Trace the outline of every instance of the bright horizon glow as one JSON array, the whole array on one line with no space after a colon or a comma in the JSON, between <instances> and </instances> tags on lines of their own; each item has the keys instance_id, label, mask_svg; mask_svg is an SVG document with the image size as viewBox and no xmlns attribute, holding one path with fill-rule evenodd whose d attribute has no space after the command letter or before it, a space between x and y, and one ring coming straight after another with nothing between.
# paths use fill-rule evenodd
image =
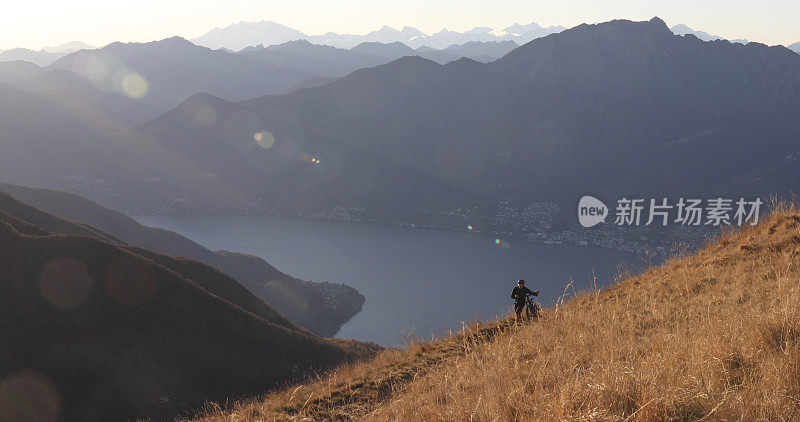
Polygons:
<instances>
[{"instance_id":1,"label":"bright horizon glow","mask_svg":"<svg viewBox=\"0 0 800 422\"><path fill-rule=\"evenodd\" d=\"M34 2L11 0L0 16L0 50L22 47L36 50L75 41L82 41L95 46L102 46L115 41L130 42L144 42L162 39L177 35L189 39L202 35L216 27L224 27L241 22L271 21L297 29L311 36L330 32L363 34L387 25L398 29L408 25L429 34L445 29L464 31L480 25L500 30L515 23L526 24L534 21L543 26L559 25L569 27L585 23L597 23L614 19L647 20L655 16L664 19L669 26L680 24L729 39L743 38L771 45L780 44L788 45L800 41L800 2L783 0L747 1L743 0L711 1L665 0L638 1L630 0L570 0L557 3L537 0L519 1L515 0L479 1L474 0L404 1L374 0L367 5L351 0L334 2L317 0L275 0L269 1L235 0L218 1L208 0L142 0L135 2L110 2L106 0L78 0L71 2L49 0Z\"/></svg>"}]
</instances>

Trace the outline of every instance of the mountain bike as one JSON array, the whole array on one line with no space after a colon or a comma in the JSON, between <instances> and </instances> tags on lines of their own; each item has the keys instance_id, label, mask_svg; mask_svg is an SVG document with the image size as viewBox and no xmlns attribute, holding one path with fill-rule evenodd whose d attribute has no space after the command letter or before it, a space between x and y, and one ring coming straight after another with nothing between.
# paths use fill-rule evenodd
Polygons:
<instances>
[{"instance_id":1,"label":"mountain bike","mask_svg":"<svg viewBox=\"0 0 800 422\"><path fill-rule=\"evenodd\" d=\"M522 319L530 321L538 319L542 313L542 305L538 302L533 300L533 296L538 295L538 290L534 292L534 295L526 294L524 299L525 305L524 313L522 315Z\"/></svg>"},{"instance_id":2,"label":"mountain bike","mask_svg":"<svg viewBox=\"0 0 800 422\"><path fill-rule=\"evenodd\" d=\"M526 304L525 309L525 313L526 319L530 321L538 319L541 315L542 311L542 305L537 301L535 302L532 295L526 295L525 302ZM538 291L535 292L538 293Z\"/></svg>"}]
</instances>

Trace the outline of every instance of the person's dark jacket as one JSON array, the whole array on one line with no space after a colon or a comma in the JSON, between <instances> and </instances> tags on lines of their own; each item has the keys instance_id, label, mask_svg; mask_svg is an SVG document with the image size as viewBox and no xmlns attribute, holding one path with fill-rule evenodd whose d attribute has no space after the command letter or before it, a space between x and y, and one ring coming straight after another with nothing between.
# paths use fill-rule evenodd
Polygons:
<instances>
[{"instance_id":1,"label":"person's dark jacket","mask_svg":"<svg viewBox=\"0 0 800 422\"><path fill-rule=\"evenodd\" d=\"M511 298L515 300L516 303L524 303L526 295L530 295L537 296L539 291L535 292L524 286L523 287L515 286L512 291Z\"/></svg>"}]
</instances>

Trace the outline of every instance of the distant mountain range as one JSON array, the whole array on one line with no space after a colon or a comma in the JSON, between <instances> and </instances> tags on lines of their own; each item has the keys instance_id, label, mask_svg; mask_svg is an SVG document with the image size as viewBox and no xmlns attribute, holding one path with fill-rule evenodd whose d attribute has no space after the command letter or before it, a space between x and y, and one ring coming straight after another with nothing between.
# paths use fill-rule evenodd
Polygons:
<instances>
[{"instance_id":1,"label":"distant mountain range","mask_svg":"<svg viewBox=\"0 0 800 422\"><path fill-rule=\"evenodd\" d=\"M488 64L464 58L442 65L418 56L405 57L374 68L360 70L320 86L242 102L231 102L206 94L195 95L156 119L135 128L87 141L85 136L71 141L61 125L61 150L30 135L15 149L3 144L0 178L22 184L48 186L80 193L112 207L134 213L213 214L282 214L415 223L451 227L470 226L506 230L502 214L507 208L524 209L546 200L560 205L562 215L574 219L573 200L588 191L607 198L617 195L764 195L796 189L800 101L800 56L783 47L701 40L673 34L660 19L645 22L616 21L578 27L535 40ZM33 130L47 131L46 125L38 124Z\"/></svg>"},{"instance_id":2,"label":"distant mountain range","mask_svg":"<svg viewBox=\"0 0 800 422\"><path fill-rule=\"evenodd\" d=\"M243 22L223 28L216 28L199 37L191 39L193 43L213 49L225 48L232 51L238 51L247 47L261 45L267 46L281 44L290 41L294 41L306 38L305 34L297 30L269 21L260 22Z\"/></svg>"},{"instance_id":3,"label":"distant mountain range","mask_svg":"<svg viewBox=\"0 0 800 422\"><path fill-rule=\"evenodd\" d=\"M46 66L58 59L70 53L83 49L93 49L94 47L82 42L76 41L53 47L46 47L38 51L22 48L18 48L2 51L0 53L0 62L18 61L17 60L30 62L39 66Z\"/></svg>"},{"instance_id":4,"label":"distant mountain range","mask_svg":"<svg viewBox=\"0 0 800 422\"><path fill-rule=\"evenodd\" d=\"M283 93L321 85L359 69L380 65L404 56L416 55L443 64L465 57L485 63L499 59L525 41L562 30L558 27L543 28L536 24L514 25L498 32L488 28L478 28L462 33L444 31L428 36L408 26L400 31L386 27L363 36L328 34L324 36L306 37L298 31L270 22L240 24L212 31L194 41L208 43L209 39L230 37L245 46L239 54L223 50L213 50L195 45L179 37L146 43L114 43L100 49L94 49L83 43L75 42L34 52L20 48L0 53L0 83L31 91L70 97L76 95L73 91L126 122L126 128L152 119L195 93L205 92L233 102L268 94ZM678 34L692 34L704 40L715 40L720 38L677 24L671 30ZM347 49L325 45L352 46Z\"/></svg>"},{"instance_id":5,"label":"distant mountain range","mask_svg":"<svg viewBox=\"0 0 800 422\"><path fill-rule=\"evenodd\" d=\"M297 70L305 74L314 74L318 77L341 77L360 69L381 65L405 56L420 56L441 64L467 57L477 61L488 62L498 59L519 46L514 41L470 42L460 45L454 45L442 50L438 50L421 47L415 50L400 42L385 43L373 42L364 42L348 50L325 45L315 45L304 39L266 47L262 46L249 47L240 51L239 55L276 66Z\"/></svg>"},{"instance_id":6,"label":"distant mountain range","mask_svg":"<svg viewBox=\"0 0 800 422\"><path fill-rule=\"evenodd\" d=\"M243 65L229 75L248 75L255 69L317 69L318 76L284 89L290 93L237 102L197 93L154 120L132 128L128 114L74 88L34 92L6 87L0 97L0 180L17 184L48 187L80 194L113 208L136 214L280 214L460 227L468 225L502 231L519 218L502 217L510 210L535 210L539 203L556 203L561 211L556 221L568 222L575 197L588 191L607 198L616 195L718 195L722 193L760 195L796 190L797 162L798 55L785 48L674 35L660 19L648 22L614 21L596 25L584 25L534 40L488 63L462 58L442 65L421 56L434 52L402 45L365 43L348 50L296 41L234 53L198 47L182 39L106 47L129 62L138 64L160 92L173 92L170 102L201 85L190 81L227 84L222 89L247 86L221 72L219 77L202 79L204 62L212 69ZM98 50L65 57L54 65L81 69L76 58L107 58ZM417 54L341 76L356 67L369 66L412 52ZM476 47L502 46L484 43Z\"/></svg>"},{"instance_id":7,"label":"distant mountain range","mask_svg":"<svg viewBox=\"0 0 800 422\"><path fill-rule=\"evenodd\" d=\"M376 346L316 337L300 329L226 275L198 261L161 254L129 245L104 231L49 214L0 192L0 372L3 380L3 418L9 420L167 420L201 407L209 400L225 401L245 394L253 396L336 365L375 353Z\"/></svg>"},{"instance_id":8,"label":"distant mountain range","mask_svg":"<svg viewBox=\"0 0 800 422\"><path fill-rule=\"evenodd\" d=\"M21 48L15 48L1 52L0 53L0 62L21 61L26 61L41 66L46 66L69 53L61 52L49 52L42 50L37 51Z\"/></svg>"},{"instance_id":9,"label":"distant mountain range","mask_svg":"<svg viewBox=\"0 0 800 422\"><path fill-rule=\"evenodd\" d=\"M198 92L206 92L232 100L243 100L260 94L277 93L314 76L305 74L298 71L249 60L241 56L223 51L216 51L195 45L179 37L174 37L159 41L147 43L114 43L97 50L82 50L68 55L54 62L48 69L64 69L79 74L104 91L116 91L133 98L140 98L143 103L162 110L175 106L180 101Z\"/></svg>"},{"instance_id":10,"label":"distant mountain range","mask_svg":"<svg viewBox=\"0 0 800 422\"><path fill-rule=\"evenodd\" d=\"M297 30L269 21L260 22L243 22L223 28L216 28L202 36L192 39L194 43L214 49L224 48L234 51L238 51L247 47L259 45L268 46L304 39L314 44L334 46L340 48L349 49L364 42L385 44L398 42L403 43L414 49L425 47L440 50L455 45L460 45L470 42L492 42L513 41L520 46L534 39L562 31L567 28L560 26L543 27L534 22L526 25L515 24L501 30L485 27L477 27L464 32L449 31L445 29L433 34L428 35L415 28L406 26L399 30L386 26L365 35L338 34L330 32L323 35L309 36ZM678 35L691 34L705 41L719 40L724 38L691 28L683 24L678 24L671 27L671 31ZM744 44L750 42L744 39L735 39L729 41Z\"/></svg>"},{"instance_id":11,"label":"distant mountain range","mask_svg":"<svg viewBox=\"0 0 800 422\"><path fill-rule=\"evenodd\" d=\"M444 49L453 45L459 45L474 41L487 42L513 41L521 45L533 39L565 30L560 26L542 27L535 23L524 25L516 24L499 31L484 27L477 27L464 32L449 31L445 29L430 35L411 27L405 27L399 30L386 26L364 35L339 34L330 32L322 35L309 36L297 30L269 21L260 22L243 22L223 28L216 28L201 36L190 40L194 43L214 49L225 48L236 52L250 46L262 45L267 46L303 39L315 44L326 45L348 49L365 42L390 43L401 42L415 49L424 46L435 49Z\"/></svg>"},{"instance_id":12,"label":"distant mountain range","mask_svg":"<svg viewBox=\"0 0 800 422\"><path fill-rule=\"evenodd\" d=\"M671 31L677 35L683 35L690 34L695 36L704 41L708 41L721 40L726 39L720 36L712 35L708 34L707 32L694 30L691 28L683 24L678 24L671 27ZM747 44L749 41L745 39L732 39L731 42L743 44Z\"/></svg>"},{"instance_id":13,"label":"distant mountain range","mask_svg":"<svg viewBox=\"0 0 800 422\"><path fill-rule=\"evenodd\" d=\"M151 119L168 110L195 93L204 92L229 100L239 101L267 94L275 94L310 86L343 76L360 68L376 66L407 55L418 55L443 63L466 57L485 62L496 60L517 47L513 41L493 42L471 42L438 50L421 48L414 50L402 43L363 43L349 50L314 44L304 40L287 42L279 45L249 47L237 53L197 46L181 38L176 37L148 43L114 43L100 49L85 49L65 55L44 68L25 61L0 62L0 84L45 95L82 96L126 122L119 128L127 128Z\"/></svg>"},{"instance_id":14,"label":"distant mountain range","mask_svg":"<svg viewBox=\"0 0 800 422\"><path fill-rule=\"evenodd\" d=\"M314 44L332 46L342 49L350 49L362 43L377 43L388 44L400 42L420 52L428 49L441 50L454 46L477 42L494 43L513 41L518 46L537 38L563 31L565 27L559 26L543 27L534 22L526 25L515 24L501 30L485 27L477 27L464 32L449 31L445 29L430 35L411 27L406 26L399 30L386 26L365 35L339 34L331 32L321 35L307 35L298 30L270 21L260 22L242 22L222 28L216 28L201 36L191 39L194 44L214 49L223 49L234 52L250 47L278 45L292 41L306 40ZM0 51L0 63L18 60L27 61L43 67L48 65L68 54L82 49L91 50L96 48L82 42L76 41L53 47L46 47L38 51L22 48ZM672 32L678 35L691 34L706 42L725 38L690 28L682 23L671 27ZM732 39L731 42L746 44L748 39ZM788 47L793 50L800 50L798 42ZM463 55L477 60L473 55Z\"/></svg>"},{"instance_id":15,"label":"distant mountain range","mask_svg":"<svg viewBox=\"0 0 800 422\"><path fill-rule=\"evenodd\" d=\"M798 43L791 44L788 48L796 52L800 53L800 42L796 42Z\"/></svg>"},{"instance_id":16,"label":"distant mountain range","mask_svg":"<svg viewBox=\"0 0 800 422\"><path fill-rule=\"evenodd\" d=\"M94 49L98 47L93 46L81 41L73 41L52 47L45 47L41 50L48 52L55 53L70 53L84 49Z\"/></svg>"}]
</instances>

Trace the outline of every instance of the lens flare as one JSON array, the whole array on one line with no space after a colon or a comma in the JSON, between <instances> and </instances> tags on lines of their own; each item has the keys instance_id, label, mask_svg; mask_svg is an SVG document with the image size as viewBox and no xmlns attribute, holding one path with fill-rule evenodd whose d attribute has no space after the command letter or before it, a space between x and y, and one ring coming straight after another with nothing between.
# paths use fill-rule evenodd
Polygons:
<instances>
[{"instance_id":1,"label":"lens flare","mask_svg":"<svg viewBox=\"0 0 800 422\"><path fill-rule=\"evenodd\" d=\"M207 105L203 105L197 109L194 115L194 120L201 126L212 126L217 122L218 116L215 110L211 106Z\"/></svg>"},{"instance_id":2,"label":"lens flare","mask_svg":"<svg viewBox=\"0 0 800 422\"><path fill-rule=\"evenodd\" d=\"M495 245L496 245L503 249L509 249L511 248L511 244L506 241L499 239L501 238L496 238L494 241Z\"/></svg>"},{"instance_id":3,"label":"lens flare","mask_svg":"<svg viewBox=\"0 0 800 422\"><path fill-rule=\"evenodd\" d=\"M24 370L7 376L0 384L0 420L17 421L57 421L60 411L60 397L51 380L45 375L28 370Z\"/></svg>"},{"instance_id":4,"label":"lens flare","mask_svg":"<svg viewBox=\"0 0 800 422\"><path fill-rule=\"evenodd\" d=\"M472 231L474 229L472 225L468 225L467 228L467 230Z\"/></svg>"},{"instance_id":5,"label":"lens flare","mask_svg":"<svg viewBox=\"0 0 800 422\"><path fill-rule=\"evenodd\" d=\"M307 153L304 152L300 154L300 159L303 161L308 161L315 164L320 164L321 162L319 158L315 157L312 156Z\"/></svg>"},{"instance_id":6,"label":"lens flare","mask_svg":"<svg viewBox=\"0 0 800 422\"><path fill-rule=\"evenodd\" d=\"M120 93L124 93L123 81L130 73L129 69L122 67L118 67L113 73L107 82L112 90Z\"/></svg>"},{"instance_id":7,"label":"lens flare","mask_svg":"<svg viewBox=\"0 0 800 422\"><path fill-rule=\"evenodd\" d=\"M83 74L91 81L95 83L100 83L105 81L110 77L111 71L109 63L101 57L96 57L92 56L87 60L83 68Z\"/></svg>"},{"instance_id":8,"label":"lens flare","mask_svg":"<svg viewBox=\"0 0 800 422\"><path fill-rule=\"evenodd\" d=\"M41 274L39 279L42 295L51 303L61 308L76 309L88 299L92 289L92 281L87 272L85 266L81 263L69 258L60 258L52 261L47 264Z\"/></svg>"},{"instance_id":9,"label":"lens flare","mask_svg":"<svg viewBox=\"0 0 800 422\"><path fill-rule=\"evenodd\" d=\"M275 137L270 131L264 130L254 134L254 138L259 146L265 149L269 149L274 145L275 141Z\"/></svg>"},{"instance_id":10,"label":"lens flare","mask_svg":"<svg viewBox=\"0 0 800 422\"><path fill-rule=\"evenodd\" d=\"M147 94L149 87L147 80L141 75L137 73L128 73L122 80L122 89L125 94L132 98L142 98Z\"/></svg>"},{"instance_id":11,"label":"lens flare","mask_svg":"<svg viewBox=\"0 0 800 422\"><path fill-rule=\"evenodd\" d=\"M87 56L77 55L74 70L88 79L97 88L104 91L122 91L122 80L126 74L130 73L121 61L113 57L103 54Z\"/></svg>"}]
</instances>

